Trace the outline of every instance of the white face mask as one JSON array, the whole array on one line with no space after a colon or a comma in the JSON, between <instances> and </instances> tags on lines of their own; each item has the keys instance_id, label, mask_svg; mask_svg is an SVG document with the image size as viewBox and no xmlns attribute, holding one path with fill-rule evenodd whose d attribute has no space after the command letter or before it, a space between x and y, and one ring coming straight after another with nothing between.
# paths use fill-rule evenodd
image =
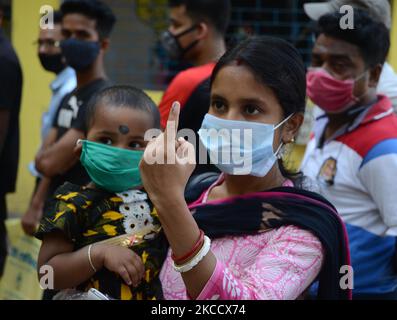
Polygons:
<instances>
[{"instance_id":1,"label":"white face mask","mask_svg":"<svg viewBox=\"0 0 397 320\"><path fill-rule=\"evenodd\" d=\"M277 160L277 156L283 146L282 142L275 153L273 150L274 133L277 129L291 118L292 114L278 125L264 124L255 122L226 120L207 114L198 133L200 137L200 140L208 152L212 163L219 168L222 172L232 175L251 175L264 178L271 169Z\"/></svg>"}]
</instances>

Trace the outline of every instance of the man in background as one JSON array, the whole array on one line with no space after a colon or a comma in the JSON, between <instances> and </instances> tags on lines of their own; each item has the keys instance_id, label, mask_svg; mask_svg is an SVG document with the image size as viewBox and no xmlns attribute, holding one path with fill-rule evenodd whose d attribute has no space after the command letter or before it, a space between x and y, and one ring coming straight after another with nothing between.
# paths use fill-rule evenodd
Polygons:
<instances>
[{"instance_id":1,"label":"man in background","mask_svg":"<svg viewBox=\"0 0 397 320\"><path fill-rule=\"evenodd\" d=\"M174 101L179 101L181 105L181 110L179 124L179 129L190 129L197 133L200 128L205 115L209 111L210 101L210 93L209 80L216 63L226 50L225 37L230 18L231 10L230 0L169 0L170 27L162 36L162 43L171 58L192 64L194 66L179 73L170 84L165 93L159 106L161 117L161 126L165 128L171 107ZM209 171L217 171L213 165L197 165L194 175ZM199 151L197 138L196 145L198 158Z\"/></svg>"},{"instance_id":2,"label":"man in background","mask_svg":"<svg viewBox=\"0 0 397 320\"><path fill-rule=\"evenodd\" d=\"M169 0L170 14L170 27L162 36L162 42L171 58L190 63L194 66L178 74L168 87L159 106L161 114L161 124L164 129L173 102L178 100L181 104L181 115L179 124L180 128L189 128L196 132L200 129L204 115L208 112L210 99L208 82L217 61L227 51L224 38L229 21L231 8L229 0Z\"/></svg>"},{"instance_id":3,"label":"man in background","mask_svg":"<svg viewBox=\"0 0 397 320\"><path fill-rule=\"evenodd\" d=\"M54 118L53 125L46 138L36 158L35 164L36 168L43 177L32 196L32 203L38 203L42 208L47 198L51 197L57 188L66 182L82 185L88 184L90 179L74 151L78 139L84 139L86 130L86 108L89 101L97 92L109 85L105 71L104 58L110 44L110 35L116 22L116 18L108 5L98 0L66 0L61 4L62 22L62 35L64 39L61 43L62 52L67 64L75 70L77 78L77 88L65 96Z\"/></svg>"},{"instance_id":4,"label":"man in background","mask_svg":"<svg viewBox=\"0 0 397 320\"><path fill-rule=\"evenodd\" d=\"M397 175L397 117L394 113L390 99L386 96L376 94L382 68L387 56L390 45L389 32L384 24L371 18L366 11L355 9L354 14L355 29L340 29L340 20L343 15L337 11L321 16L318 23L316 43L312 51L312 65L307 74L307 94L314 103L322 109L323 113L316 121L311 140L308 144L302 166L304 175L316 182L321 194L335 206L346 227L350 245L351 261L354 277L353 299L397 299L396 249L397 237L397 185L394 180Z\"/></svg>"},{"instance_id":5,"label":"man in background","mask_svg":"<svg viewBox=\"0 0 397 320\"><path fill-rule=\"evenodd\" d=\"M324 14L335 12L339 12L341 7L348 4L354 8L363 10L367 12L371 18L378 22L382 22L390 32L392 21L390 4L388 0L333 0L325 3L307 3L304 5L304 9L307 15L313 20L317 21ZM387 95L392 102L394 110L397 114L397 75L394 71L392 66L389 63L385 62L383 66L377 89L377 93Z\"/></svg>"},{"instance_id":6,"label":"man in background","mask_svg":"<svg viewBox=\"0 0 397 320\"><path fill-rule=\"evenodd\" d=\"M76 86L76 75L74 70L66 65L66 61L62 54L60 46L62 39L62 15L59 10L54 13L54 28L50 29L40 29L37 43L38 47L38 57L44 70L55 74L56 78L52 82L50 86L52 95L48 110L43 114L42 119L41 134L42 142L46 139L52 127L53 121L61 102L65 95L70 93ZM33 235L42 215L42 203L32 202L22 219L22 226L26 234ZM40 180L40 175L37 171L33 162L29 164L29 169L32 175L37 178L37 185Z\"/></svg>"}]
</instances>

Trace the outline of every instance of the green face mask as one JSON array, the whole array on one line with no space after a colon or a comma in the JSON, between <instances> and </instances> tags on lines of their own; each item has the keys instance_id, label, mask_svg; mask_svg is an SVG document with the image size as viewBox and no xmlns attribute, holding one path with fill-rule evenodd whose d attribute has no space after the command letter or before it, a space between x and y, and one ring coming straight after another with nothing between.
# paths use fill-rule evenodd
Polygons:
<instances>
[{"instance_id":1,"label":"green face mask","mask_svg":"<svg viewBox=\"0 0 397 320\"><path fill-rule=\"evenodd\" d=\"M85 140L86 141L82 141L82 152L80 160L93 182L99 187L111 192L117 193L129 190L141 186L142 184L139 168L139 164L143 156L144 151L136 151L118 148Z\"/></svg>"}]
</instances>

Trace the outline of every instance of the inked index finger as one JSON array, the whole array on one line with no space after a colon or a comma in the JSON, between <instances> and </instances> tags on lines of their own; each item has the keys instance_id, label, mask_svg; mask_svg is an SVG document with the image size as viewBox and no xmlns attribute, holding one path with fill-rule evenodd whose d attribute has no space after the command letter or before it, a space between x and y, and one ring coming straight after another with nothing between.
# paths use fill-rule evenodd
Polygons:
<instances>
[{"instance_id":1,"label":"inked index finger","mask_svg":"<svg viewBox=\"0 0 397 320\"><path fill-rule=\"evenodd\" d=\"M167 122L164 135L165 135L165 140L168 141L168 140L174 142L176 139L178 129L180 112L180 103L177 101L175 101L172 106Z\"/></svg>"}]
</instances>

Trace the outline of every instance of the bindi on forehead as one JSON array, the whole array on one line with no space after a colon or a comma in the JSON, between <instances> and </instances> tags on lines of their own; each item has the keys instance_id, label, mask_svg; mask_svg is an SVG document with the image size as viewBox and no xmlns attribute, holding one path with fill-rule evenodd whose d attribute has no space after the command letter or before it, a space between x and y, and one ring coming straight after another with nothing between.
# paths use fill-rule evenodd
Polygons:
<instances>
[{"instance_id":1,"label":"bindi on forehead","mask_svg":"<svg viewBox=\"0 0 397 320\"><path fill-rule=\"evenodd\" d=\"M128 126L124 125L120 125L119 128L119 132L124 135L125 135L129 134L130 130Z\"/></svg>"}]
</instances>

